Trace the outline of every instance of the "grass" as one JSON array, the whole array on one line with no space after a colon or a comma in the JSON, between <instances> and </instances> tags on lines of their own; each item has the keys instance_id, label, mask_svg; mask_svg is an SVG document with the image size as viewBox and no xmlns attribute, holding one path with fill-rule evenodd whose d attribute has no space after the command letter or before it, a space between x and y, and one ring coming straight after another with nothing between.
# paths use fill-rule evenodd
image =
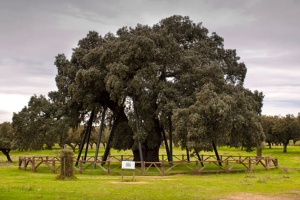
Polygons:
<instances>
[{"instance_id":1,"label":"grass","mask_svg":"<svg viewBox=\"0 0 300 200\"><path fill-rule=\"evenodd\" d=\"M198 175L192 175L182 174L167 176L136 176L136 181L132 183L132 176L126 176L122 183L120 174L112 175L101 175L93 173L75 174L77 178L73 180L56 180L57 174L51 173L50 170L39 170L36 172L19 170L16 162L12 164L5 162L5 155L0 155L0 199L79 199L184 199L227 199L231 196L242 194L261 195L274 196L291 199L300 199L300 146L288 146L288 153L282 153L282 147L278 146L271 149L264 149L263 156L278 157L280 169L262 170L256 170L252 172L220 173L210 173ZM59 149L27 152L12 151L11 156L15 162L19 156L48 155L58 155ZM255 156L255 152L245 152L238 149L230 149L226 147L220 147L219 153L225 155ZM131 152L124 152L112 151L111 155L122 154L128 154ZM183 154L186 152L176 148L174 154ZM211 152L201 152L201 154L211 154ZM93 156L94 152L90 151L89 155ZM103 153L99 151L99 156ZM164 153L163 149L160 153Z\"/></svg>"}]
</instances>

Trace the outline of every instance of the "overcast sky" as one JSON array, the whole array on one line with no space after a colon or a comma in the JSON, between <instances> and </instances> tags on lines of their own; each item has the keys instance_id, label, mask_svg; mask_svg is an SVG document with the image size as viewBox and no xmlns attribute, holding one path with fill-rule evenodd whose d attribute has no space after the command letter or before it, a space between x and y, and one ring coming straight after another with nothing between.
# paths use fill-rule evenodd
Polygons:
<instances>
[{"instance_id":1,"label":"overcast sky","mask_svg":"<svg viewBox=\"0 0 300 200\"><path fill-rule=\"evenodd\" d=\"M235 49L248 69L245 83L245 87L254 90L262 91L265 96L263 110L263 114L270 115L281 115L292 114L297 115L300 109L300 0L173 0L111 0L107 1L101 0L75 0L71 1L57 0L46 1L38 0L0 0L0 123L12 120L13 112L19 112L28 102L30 97L35 94L47 95L49 91L56 90L55 80L56 70L54 63L55 56L59 53L64 53L69 58L73 48L77 46L78 41L87 35L89 30L94 30L103 35L109 32L115 33L117 29L126 26L134 27L138 23L148 25L156 24L162 19L175 14L187 16L196 23L201 22L210 32L215 32L225 39L225 48Z\"/></svg>"}]
</instances>

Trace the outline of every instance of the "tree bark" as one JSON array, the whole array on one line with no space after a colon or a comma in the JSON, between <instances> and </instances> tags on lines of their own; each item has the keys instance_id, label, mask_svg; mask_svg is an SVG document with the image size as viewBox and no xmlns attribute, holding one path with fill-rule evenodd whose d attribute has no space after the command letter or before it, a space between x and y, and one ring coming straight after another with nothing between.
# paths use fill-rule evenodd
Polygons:
<instances>
[{"instance_id":1,"label":"tree bark","mask_svg":"<svg viewBox=\"0 0 300 200\"><path fill-rule=\"evenodd\" d=\"M168 161L171 161L172 160L171 157L170 151L167 140L165 131L163 127L161 127L162 132L165 146L168 159Z\"/></svg>"},{"instance_id":2,"label":"tree bark","mask_svg":"<svg viewBox=\"0 0 300 200\"><path fill-rule=\"evenodd\" d=\"M4 148L0 148L0 150L7 158L8 162L12 162L12 158L11 160L9 153L11 149Z\"/></svg>"},{"instance_id":3,"label":"tree bark","mask_svg":"<svg viewBox=\"0 0 300 200\"><path fill-rule=\"evenodd\" d=\"M145 162L159 162L159 147L155 147L157 148L151 148L153 149L147 148L143 148L143 157ZM137 149L138 150L133 150L134 157L134 161L140 161L141 159L140 160L139 150Z\"/></svg>"},{"instance_id":4,"label":"tree bark","mask_svg":"<svg viewBox=\"0 0 300 200\"><path fill-rule=\"evenodd\" d=\"M186 147L187 161L190 162L190 158L189 151L188 147Z\"/></svg>"},{"instance_id":5,"label":"tree bark","mask_svg":"<svg viewBox=\"0 0 300 200\"><path fill-rule=\"evenodd\" d=\"M287 147L288 143L283 143L283 153L287 153Z\"/></svg>"},{"instance_id":6,"label":"tree bark","mask_svg":"<svg viewBox=\"0 0 300 200\"><path fill-rule=\"evenodd\" d=\"M159 120L155 118L153 118L153 128L150 134L149 132L147 138L142 144L143 150L143 158L145 162L159 162L159 150L161 143L162 136L161 135L161 130L159 122ZM141 161L138 149L134 149L136 150L133 150L134 157L134 161ZM148 145L148 143L151 143L151 146Z\"/></svg>"},{"instance_id":7,"label":"tree bark","mask_svg":"<svg viewBox=\"0 0 300 200\"><path fill-rule=\"evenodd\" d=\"M257 157L262 157L262 152L264 145L262 142L261 144L257 145L256 152L257 156L256 154Z\"/></svg>"},{"instance_id":8,"label":"tree bark","mask_svg":"<svg viewBox=\"0 0 300 200\"><path fill-rule=\"evenodd\" d=\"M214 150L216 157L219 162L219 166L222 166L222 163L221 163L217 148L216 149L216 145L214 141L212 141L213 150Z\"/></svg>"},{"instance_id":9,"label":"tree bark","mask_svg":"<svg viewBox=\"0 0 300 200\"><path fill-rule=\"evenodd\" d=\"M84 133L84 135L82 139L82 142L81 142L79 150L77 159L75 165L76 166L78 166L78 162L80 159L82 151L84 147L85 141L86 141L89 134L88 132L91 125L92 125L94 114L94 109L91 113L90 118L88 122L88 124ZM88 147L88 142L87 145Z\"/></svg>"}]
</instances>

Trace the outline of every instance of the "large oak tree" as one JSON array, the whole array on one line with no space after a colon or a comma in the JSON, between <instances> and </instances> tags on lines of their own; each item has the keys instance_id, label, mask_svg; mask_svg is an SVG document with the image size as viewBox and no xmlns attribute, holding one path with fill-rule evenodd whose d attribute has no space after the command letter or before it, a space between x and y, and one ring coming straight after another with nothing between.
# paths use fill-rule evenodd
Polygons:
<instances>
[{"instance_id":1,"label":"large oak tree","mask_svg":"<svg viewBox=\"0 0 300 200\"><path fill-rule=\"evenodd\" d=\"M58 91L53 93L62 106L71 126L85 122L89 119L96 121L105 106L112 112L112 120L115 126L114 133L110 146L116 149L132 149L136 160L141 159L138 150L138 141L142 146L144 161L158 161L159 148L162 140L161 133L163 127L169 127L175 129L176 138L183 147L211 150L210 144L228 144L232 146L245 146L249 150L259 144L263 139L263 134L257 118L261 110L263 97L262 93L248 91L242 86L246 75L246 66L240 62L235 50L225 49L223 43L223 39L215 33L209 34L208 30L200 23L196 24L188 18L176 15L163 19L152 27L138 24L135 28L124 27L119 29L116 35L109 33L102 37L95 31L89 32L86 37L80 40L77 47L73 49L72 57L68 59L62 54L57 55L55 63L58 71L56 78ZM87 117L91 115L95 115L95 118Z\"/></svg>"}]
</instances>

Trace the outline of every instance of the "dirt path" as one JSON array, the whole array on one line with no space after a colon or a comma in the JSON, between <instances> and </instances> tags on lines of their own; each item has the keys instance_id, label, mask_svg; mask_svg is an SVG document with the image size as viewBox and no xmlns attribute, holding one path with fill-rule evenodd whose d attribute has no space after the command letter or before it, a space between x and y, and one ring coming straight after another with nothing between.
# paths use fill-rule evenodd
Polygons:
<instances>
[{"instance_id":1,"label":"dirt path","mask_svg":"<svg viewBox=\"0 0 300 200\"><path fill-rule=\"evenodd\" d=\"M223 200L294 200L299 199L299 195L298 197L294 197L278 196L266 195L262 195L247 193L241 193L233 196L222 198L220 199Z\"/></svg>"}]
</instances>

